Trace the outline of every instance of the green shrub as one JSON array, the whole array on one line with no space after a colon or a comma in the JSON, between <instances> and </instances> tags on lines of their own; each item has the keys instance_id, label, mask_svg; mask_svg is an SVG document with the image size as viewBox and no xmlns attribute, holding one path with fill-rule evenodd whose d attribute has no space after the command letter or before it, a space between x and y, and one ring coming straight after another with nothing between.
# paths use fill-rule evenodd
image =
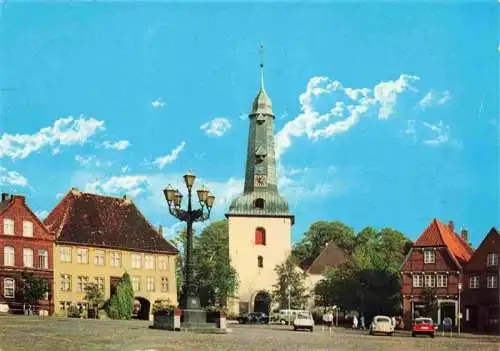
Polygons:
<instances>
[{"instance_id":1,"label":"green shrub","mask_svg":"<svg viewBox=\"0 0 500 351\"><path fill-rule=\"evenodd\" d=\"M175 309L175 306L171 303L170 299L165 299L167 300L156 300L153 305L152 310L152 314L155 315L168 315L173 313Z\"/></svg>"},{"instance_id":2,"label":"green shrub","mask_svg":"<svg viewBox=\"0 0 500 351\"><path fill-rule=\"evenodd\" d=\"M107 306L107 313L110 318L115 319L131 319L132 315L134 298L133 289L130 277L128 273L124 273L120 281L116 287L116 291L111 297Z\"/></svg>"}]
</instances>

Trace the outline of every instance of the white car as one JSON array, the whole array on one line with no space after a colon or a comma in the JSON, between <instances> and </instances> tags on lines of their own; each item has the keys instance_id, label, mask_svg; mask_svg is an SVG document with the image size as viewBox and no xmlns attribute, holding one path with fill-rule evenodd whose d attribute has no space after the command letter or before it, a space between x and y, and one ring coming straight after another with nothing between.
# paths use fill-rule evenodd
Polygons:
<instances>
[{"instance_id":1,"label":"white car","mask_svg":"<svg viewBox=\"0 0 500 351\"><path fill-rule=\"evenodd\" d=\"M314 320L310 312L299 312L296 316L293 322L294 330L303 329L307 329L311 331L313 331L314 327Z\"/></svg>"},{"instance_id":2,"label":"white car","mask_svg":"<svg viewBox=\"0 0 500 351\"><path fill-rule=\"evenodd\" d=\"M384 334L392 336L394 332L394 326L390 318L386 316L375 316L370 326L370 335L373 335L377 333L382 334Z\"/></svg>"}]
</instances>

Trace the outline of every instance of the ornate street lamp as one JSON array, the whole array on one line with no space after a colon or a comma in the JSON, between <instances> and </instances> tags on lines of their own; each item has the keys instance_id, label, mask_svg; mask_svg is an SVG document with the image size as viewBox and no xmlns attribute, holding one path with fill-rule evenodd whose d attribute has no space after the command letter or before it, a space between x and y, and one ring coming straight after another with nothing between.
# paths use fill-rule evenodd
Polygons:
<instances>
[{"instance_id":1,"label":"ornate street lamp","mask_svg":"<svg viewBox=\"0 0 500 351\"><path fill-rule=\"evenodd\" d=\"M187 241L185 249L185 268L183 292L184 292L184 323L205 323L204 314L202 313L198 294L198 290L193 278L193 236L192 227L194 222L205 221L210 217L210 213L215 200L215 197L202 185L200 189L196 191L201 208L193 210L191 197L193 186L197 177L189 171L183 178L188 191L188 199L187 210L181 209L183 195L176 189L169 185L163 190L165 198L168 204L170 214L182 221L187 222Z\"/></svg>"}]
</instances>

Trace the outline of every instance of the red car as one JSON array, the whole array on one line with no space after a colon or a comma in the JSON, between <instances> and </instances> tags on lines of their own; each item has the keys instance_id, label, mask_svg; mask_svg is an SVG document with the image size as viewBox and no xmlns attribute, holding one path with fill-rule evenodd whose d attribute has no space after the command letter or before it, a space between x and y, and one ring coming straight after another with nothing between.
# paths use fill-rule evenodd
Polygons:
<instances>
[{"instance_id":1,"label":"red car","mask_svg":"<svg viewBox=\"0 0 500 351\"><path fill-rule=\"evenodd\" d=\"M432 319L430 318L416 318L413 323L412 328L412 337L416 337L418 335L427 335L434 339L435 335L435 326Z\"/></svg>"}]
</instances>

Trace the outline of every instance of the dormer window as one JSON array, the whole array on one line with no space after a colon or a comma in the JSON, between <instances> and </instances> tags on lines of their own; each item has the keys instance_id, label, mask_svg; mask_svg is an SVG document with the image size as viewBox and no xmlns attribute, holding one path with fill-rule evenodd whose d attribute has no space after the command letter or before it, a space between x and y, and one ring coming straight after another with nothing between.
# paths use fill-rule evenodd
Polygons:
<instances>
[{"instance_id":1,"label":"dormer window","mask_svg":"<svg viewBox=\"0 0 500 351\"><path fill-rule=\"evenodd\" d=\"M259 198L255 200L254 203L255 208L263 209L265 204L265 200L261 198Z\"/></svg>"},{"instance_id":2,"label":"dormer window","mask_svg":"<svg viewBox=\"0 0 500 351\"><path fill-rule=\"evenodd\" d=\"M426 264L430 264L435 263L435 251L433 250L425 250L424 253L424 263Z\"/></svg>"}]
</instances>

